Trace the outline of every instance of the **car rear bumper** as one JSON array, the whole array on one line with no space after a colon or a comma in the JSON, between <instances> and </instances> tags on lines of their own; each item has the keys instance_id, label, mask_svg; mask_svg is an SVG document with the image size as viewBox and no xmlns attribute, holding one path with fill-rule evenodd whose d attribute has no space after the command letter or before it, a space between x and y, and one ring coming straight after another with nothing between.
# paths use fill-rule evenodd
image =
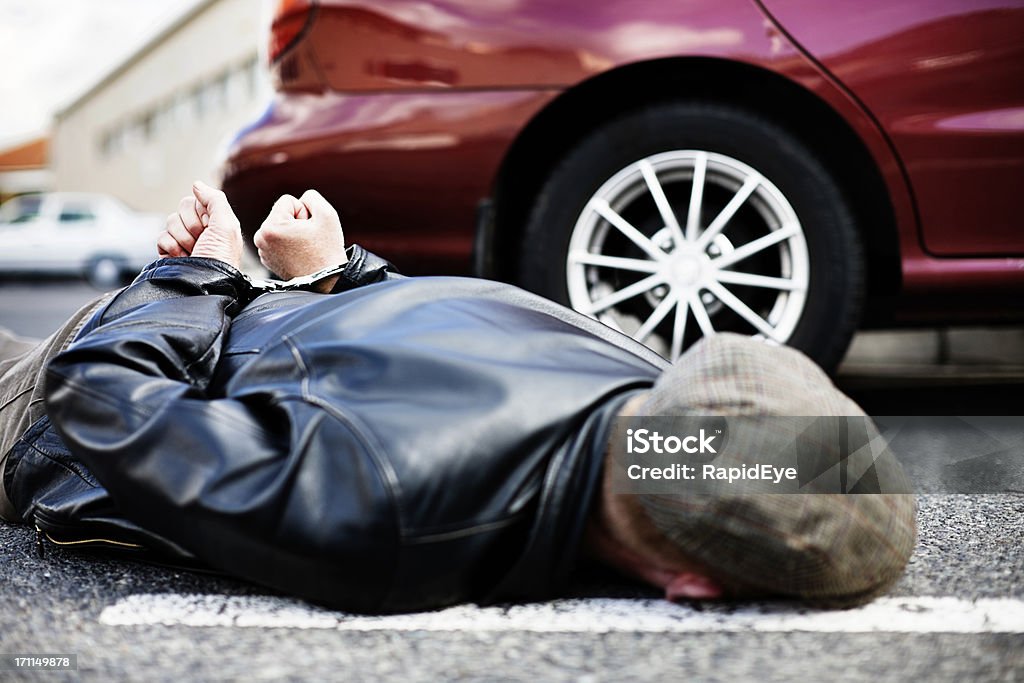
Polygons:
<instances>
[{"instance_id":1,"label":"car rear bumper","mask_svg":"<svg viewBox=\"0 0 1024 683\"><path fill-rule=\"evenodd\" d=\"M297 195L309 188L318 189L338 210L349 242L357 242L390 258L406 273L468 273L471 269L474 234L479 202L491 194L502 159L521 128L558 92L553 90L505 90L501 91L460 91L364 94L294 94L277 96L260 120L242 132L232 145L222 169L223 187L236 208L247 236L255 232L275 198L285 193Z\"/></svg>"}]
</instances>

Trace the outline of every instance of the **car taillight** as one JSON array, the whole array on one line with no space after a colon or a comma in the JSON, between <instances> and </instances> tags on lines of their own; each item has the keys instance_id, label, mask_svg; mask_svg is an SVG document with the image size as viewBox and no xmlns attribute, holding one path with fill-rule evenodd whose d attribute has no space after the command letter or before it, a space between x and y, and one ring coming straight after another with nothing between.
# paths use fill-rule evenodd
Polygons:
<instances>
[{"instance_id":1,"label":"car taillight","mask_svg":"<svg viewBox=\"0 0 1024 683\"><path fill-rule=\"evenodd\" d=\"M313 0L277 0L275 4L271 23L268 55L269 63L273 64L285 50L295 43L305 28L312 16L315 3Z\"/></svg>"}]
</instances>

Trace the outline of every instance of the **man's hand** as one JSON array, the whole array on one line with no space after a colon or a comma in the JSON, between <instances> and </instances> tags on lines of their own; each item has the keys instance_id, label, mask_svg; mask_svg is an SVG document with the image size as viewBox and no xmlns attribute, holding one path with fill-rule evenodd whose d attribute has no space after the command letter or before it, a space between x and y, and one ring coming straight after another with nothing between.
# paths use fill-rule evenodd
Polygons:
<instances>
[{"instance_id":1,"label":"man's hand","mask_svg":"<svg viewBox=\"0 0 1024 683\"><path fill-rule=\"evenodd\" d=\"M287 279L311 274L328 267L340 265L346 262L345 241L338 214L322 195L314 190L307 190L299 199L285 194L277 200L254 238L261 262L279 277ZM337 279L333 277L317 283L316 290L326 293L330 291Z\"/></svg>"},{"instance_id":2,"label":"man's hand","mask_svg":"<svg viewBox=\"0 0 1024 683\"><path fill-rule=\"evenodd\" d=\"M177 257L190 256L216 259L240 269L243 244L239 221L228 203L224 193L198 180L193 185L193 195L182 199L179 204L178 211L168 216L164 232L158 237L157 246L160 257Z\"/></svg>"}]
</instances>

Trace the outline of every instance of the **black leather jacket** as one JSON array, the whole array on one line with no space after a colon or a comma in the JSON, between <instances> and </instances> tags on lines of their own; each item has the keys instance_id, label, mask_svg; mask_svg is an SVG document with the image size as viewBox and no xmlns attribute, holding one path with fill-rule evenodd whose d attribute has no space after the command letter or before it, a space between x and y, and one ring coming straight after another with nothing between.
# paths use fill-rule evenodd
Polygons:
<instances>
[{"instance_id":1,"label":"black leather jacket","mask_svg":"<svg viewBox=\"0 0 1024 683\"><path fill-rule=\"evenodd\" d=\"M20 515L54 542L90 541L110 547L137 548L173 561L193 562L332 606L368 612L415 610L457 603L545 598L558 590L577 558L583 527L598 487L609 422L629 397L652 384L665 362L642 346L581 315L508 285L466 278L389 276L387 263L356 247L333 295L294 291L259 294L238 271L210 259L166 259L155 263L92 320L72 346L49 365L47 413L13 448L4 483Z\"/></svg>"}]
</instances>

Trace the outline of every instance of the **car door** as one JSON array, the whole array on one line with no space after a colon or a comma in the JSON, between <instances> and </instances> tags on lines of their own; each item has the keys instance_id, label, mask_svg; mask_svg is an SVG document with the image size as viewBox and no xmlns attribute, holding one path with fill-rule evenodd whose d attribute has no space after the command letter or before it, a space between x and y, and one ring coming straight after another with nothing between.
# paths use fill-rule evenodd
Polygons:
<instances>
[{"instance_id":1,"label":"car door","mask_svg":"<svg viewBox=\"0 0 1024 683\"><path fill-rule=\"evenodd\" d=\"M938 256L971 255L992 256L1024 253L1024 225L1019 208L1019 194L1024 185L1024 43L1024 3L1008 0L861 0L857 2L814 3L803 0L764 0L763 4L781 28L849 90L878 120L900 157L913 191L920 219L922 243L928 252Z\"/></svg>"},{"instance_id":2,"label":"car door","mask_svg":"<svg viewBox=\"0 0 1024 683\"><path fill-rule=\"evenodd\" d=\"M99 233L99 223L94 203L87 198L69 197L61 200L57 213L51 248L55 260L59 261L62 267L71 270L80 270L95 251Z\"/></svg>"}]
</instances>

